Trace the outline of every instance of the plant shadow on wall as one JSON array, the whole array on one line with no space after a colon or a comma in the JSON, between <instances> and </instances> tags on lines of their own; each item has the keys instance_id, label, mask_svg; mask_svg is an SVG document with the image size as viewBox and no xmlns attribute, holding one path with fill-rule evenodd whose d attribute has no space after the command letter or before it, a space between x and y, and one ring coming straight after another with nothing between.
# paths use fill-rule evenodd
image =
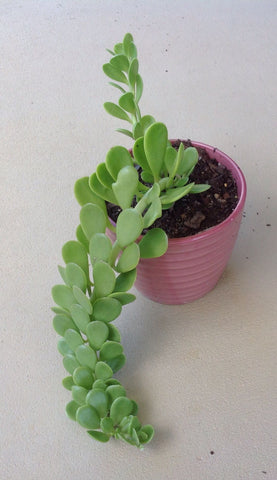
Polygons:
<instances>
[{"instance_id":1,"label":"plant shadow on wall","mask_svg":"<svg viewBox=\"0 0 277 480\"><path fill-rule=\"evenodd\" d=\"M106 111L130 124L130 129L118 129L133 140L132 151L120 146L114 146L108 151L105 161L99 164L92 176L79 179L75 185L75 195L80 205L80 223L76 230L76 239L68 241L62 248L63 266L58 266L63 283L53 287L52 294L55 304L53 326L59 336L58 349L63 357L63 364L68 374L63 381L63 385L72 395L66 409L67 415L84 427L92 438L105 443L112 438L119 439L142 449L153 438L154 430L151 425L142 425L137 417L138 406L134 400L129 398L121 382L114 376L125 364L125 356L119 330L113 322L120 316L123 308L136 299L130 291L135 282L138 289L144 293L144 286L148 283L156 289L149 298L166 303L181 303L198 298L212 288L221 274L231 251L239 226L244 198L242 175L233 162L216 149L198 144L198 150L188 141L169 142L167 127L149 115L141 115L139 101L144 87L138 71L137 51L131 34L126 34L122 43L116 44L111 52L111 61L103 66L104 73L112 80L111 84L120 91L119 105L109 102L105 103ZM217 175L225 183L216 198L228 205L227 189L229 180L225 180L225 170L229 171L230 184L238 184L237 205L231 213L226 210L227 220L192 237L167 239L166 229L156 223L159 219L173 215L173 208L186 198L210 198L204 195L214 188L212 172L210 186L208 177L199 182L191 178L205 155L211 172L218 171ZM164 321L151 319L151 325L146 323L141 344L154 355L159 349L156 335ZM109 217L108 210L111 206L117 210L115 219ZM221 165L216 159L222 158L226 165ZM180 260L179 253L185 252L184 259ZM213 153L215 158L211 159L208 153ZM234 179L226 166L234 173ZM227 251L221 247L227 245ZM186 265L187 259L191 265Z\"/></svg>"}]
</instances>

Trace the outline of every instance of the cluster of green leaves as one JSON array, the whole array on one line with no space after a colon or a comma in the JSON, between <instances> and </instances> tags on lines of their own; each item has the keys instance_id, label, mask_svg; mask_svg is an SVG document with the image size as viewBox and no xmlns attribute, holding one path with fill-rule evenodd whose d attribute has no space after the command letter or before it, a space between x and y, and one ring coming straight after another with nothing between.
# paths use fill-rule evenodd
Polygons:
<instances>
[{"instance_id":1,"label":"cluster of green leaves","mask_svg":"<svg viewBox=\"0 0 277 480\"><path fill-rule=\"evenodd\" d=\"M155 121L153 117L149 115L141 116L139 103L143 90L143 82L139 72L139 63L137 57L137 49L135 45L131 34L127 33L124 38L122 43L117 43L112 50L107 50L112 56L109 62L103 65L103 72L114 81L109 83L123 94L119 98L118 104L111 102L106 102L104 106L107 112L113 116L128 122L132 126L130 130L119 128L118 131L134 139L144 135L147 128Z\"/></svg>"},{"instance_id":2,"label":"cluster of green leaves","mask_svg":"<svg viewBox=\"0 0 277 480\"><path fill-rule=\"evenodd\" d=\"M55 315L53 322L54 329L61 337L58 343L58 350L63 356L63 364L69 375L63 381L63 386L72 392L72 399L65 408L68 416L87 429L89 434L98 441L106 442L112 437L121 439L140 448L151 440L154 431L151 425L142 426L137 417L137 404L127 397L125 389L113 376L125 363L125 359L118 329L112 323L120 314L123 306L133 302L136 296L128 292L136 279L136 267L141 256L152 257L161 255L167 250L167 237L161 229L154 229L138 243L135 243L143 229L143 217L138 211L132 208L123 209L116 224L116 240L113 244L105 232L108 224L105 202L97 197L90 189L87 176L76 182L75 194L82 207L80 213L80 224L76 230L77 240L68 241L62 248L62 256L66 266L58 268L64 284L55 285L52 290L52 296L57 306L53 307Z\"/></svg>"}]
</instances>

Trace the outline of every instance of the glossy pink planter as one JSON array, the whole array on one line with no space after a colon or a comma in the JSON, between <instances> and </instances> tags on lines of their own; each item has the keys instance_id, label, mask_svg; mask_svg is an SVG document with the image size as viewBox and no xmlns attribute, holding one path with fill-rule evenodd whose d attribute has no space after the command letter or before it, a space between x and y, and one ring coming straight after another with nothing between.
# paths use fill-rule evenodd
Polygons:
<instances>
[{"instance_id":1,"label":"glossy pink planter","mask_svg":"<svg viewBox=\"0 0 277 480\"><path fill-rule=\"evenodd\" d=\"M192 142L193 146L204 148L210 156L228 168L232 173L237 185L239 200L235 210L220 224L193 236L173 239L169 239L168 251L161 257L153 259L141 259L137 268L137 278L135 286L143 295L152 300L164 304L185 304L200 298L214 288L224 270L232 252L239 230L246 197L246 183L242 172L232 159L218 149L198 142Z\"/></svg>"}]
</instances>

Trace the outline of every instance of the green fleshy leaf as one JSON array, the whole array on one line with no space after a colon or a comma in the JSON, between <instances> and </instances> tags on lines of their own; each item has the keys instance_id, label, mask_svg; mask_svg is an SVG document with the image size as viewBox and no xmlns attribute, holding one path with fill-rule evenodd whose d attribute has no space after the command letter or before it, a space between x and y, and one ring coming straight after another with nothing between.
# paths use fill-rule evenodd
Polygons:
<instances>
[{"instance_id":1,"label":"green fleshy leaf","mask_svg":"<svg viewBox=\"0 0 277 480\"><path fill-rule=\"evenodd\" d=\"M168 134L166 126L160 122L156 122L150 126L147 130L145 134L144 141L144 148L148 163L152 172L154 176L155 181L159 180L163 164L168 143Z\"/></svg>"},{"instance_id":2,"label":"green fleshy leaf","mask_svg":"<svg viewBox=\"0 0 277 480\"><path fill-rule=\"evenodd\" d=\"M136 279L137 272L136 269L133 270L125 273L121 273L116 279L115 287L114 288L114 292L125 292L131 289Z\"/></svg>"},{"instance_id":3,"label":"green fleshy leaf","mask_svg":"<svg viewBox=\"0 0 277 480\"><path fill-rule=\"evenodd\" d=\"M197 184L193 186L190 191L191 195L192 193L194 194L201 193L209 189L210 187L210 185L204 184Z\"/></svg>"},{"instance_id":4,"label":"green fleshy leaf","mask_svg":"<svg viewBox=\"0 0 277 480\"><path fill-rule=\"evenodd\" d=\"M58 314L54 317L53 322L53 327L58 334L62 336L64 336L66 330L71 329L76 329L76 327L74 323L71 319L71 318L63 314Z\"/></svg>"},{"instance_id":5,"label":"green fleshy leaf","mask_svg":"<svg viewBox=\"0 0 277 480\"><path fill-rule=\"evenodd\" d=\"M139 436L141 443L145 444L150 442L152 439L154 435L154 428L151 426L153 425L144 425L139 432L139 434L146 434L147 435L147 439L145 439L145 436L140 437L140 435Z\"/></svg>"},{"instance_id":6,"label":"green fleshy leaf","mask_svg":"<svg viewBox=\"0 0 277 480\"><path fill-rule=\"evenodd\" d=\"M138 73L135 80L136 86L136 90L135 97L137 104L141 98L143 91L143 82L142 78Z\"/></svg>"},{"instance_id":7,"label":"green fleshy leaf","mask_svg":"<svg viewBox=\"0 0 277 480\"><path fill-rule=\"evenodd\" d=\"M198 152L195 147L189 147L184 150L184 152L183 157L178 168L177 173L180 175L190 175L191 173L198 161Z\"/></svg>"},{"instance_id":8,"label":"green fleshy leaf","mask_svg":"<svg viewBox=\"0 0 277 480\"><path fill-rule=\"evenodd\" d=\"M132 123L132 121L128 115L121 107L116 104L112 102L105 102L104 105L105 110L111 115L122 120Z\"/></svg>"},{"instance_id":9,"label":"green fleshy leaf","mask_svg":"<svg viewBox=\"0 0 277 480\"><path fill-rule=\"evenodd\" d=\"M72 388L72 397L75 402L80 406L80 405L84 405L86 402L86 397L88 393L88 390L83 387L75 385Z\"/></svg>"},{"instance_id":10,"label":"green fleshy leaf","mask_svg":"<svg viewBox=\"0 0 277 480\"><path fill-rule=\"evenodd\" d=\"M91 204L87 204L83 206L80 212L80 222L83 230L89 241L95 233L104 233L106 229L106 218L101 208L96 205Z\"/></svg>"},{"instance_id":11,"label":"green fleshy leaf","mask_svg":"<svg viewBox=\"0 0 277 480\"><path fill-rule=\"evenodd\" d=\"M101 321L104 322L110 322L114 320L120 315L122 308L121 303L117 300L113 298L108 297L104 297L97 300L94 304L94 308L93 313L95 320Z\"/></svg>"},{"instance_id":12,"label":"green fleshy leaf","mask_svg":"<svg viewBox=\"0 0 277 480\"><path fill-rule=\"evenodd\" d=\"M76 350L79 345L83 345L83 340L81 336L77 331L72 329L68 329L65 333L64 337L66 342L70 348L74 351Z\"/></svg>"},{"instance_id":13,"label":"green fleshy leaf","mask_svg":"<svg viewBox=\"0 0 277 480\"><path fill-rule=\"evenodd\" d=\"M118 43L114 46L114 50L115 54L123 54L124 52L123 43Z\"/></svg>"},{"instance_id":14,"label":"green fleshy leaf","mask_svg":"<svg viewBox=\"0 0 277 480\"><path fill-rule=\"evenodd\" d=\"M162 256L166 252L168 245L168 240L167 236L163 230L158 228L153 229L149 230L139 243L140 253L141 258L154 258Z\"/></svg>"},{"instance_id":15,"label":"green fleshy leaf","mask_svg":"<svg viewBox=\"0 0 277 480\"><path fill-rule=\"evenodd\" d=\"M94 371L97 361L97 357L95 351L88 345L80 345L76 350L75 354L77 359L80 363L83 366L88 367L93 371Z\"/></svg>"},{"instance_id":16,"label":"green fleshy leaf","mask_svg":"<svg viewBox=\"0 0 277 480\"><path fill-rule=\"evenodd\" d=\"M67 390L71 391L72 387L75 385L73 380L72 376L68 376L63 379L62 384Z\"/></svg>"},{"instance_id":17,"label":"green fleshy leaf","mask_svg":"<svg viewBox=\"0 0 277 480\"><path fill-rule=\"evenodd\" d=\"M77 180L74 187L74 193L77 200L80 205L82 206L88 203L97 204L105 213L106 209L105 202L92 191L89 185L89 177L84 177Z\"/></svg>"},{"instance_id":18,"label":"green fleshy leaf","mask_svg":"<svg viewBox=\"0 0 277 480\"><path fill-rule=\"evenodd\" d=\"M103 322L98 320L91 322L87 327L86 333L88 338L89 342L93 349L98 350L100 349L109 336L109 329L107 325Z\"/></svg>"},{"instance_id":19,"label":"green fleshy leaf","mask_svg":"<svg viewBox=\"0 0 277 480\"><path fill-rule=\"evenodd\" d=\"M109 406L111 405L116 398L126 396L126 391L122 385L109 385L106 390L106 394L108 395L109 401Z\"/></svg>"},{"instance_id":20,"label":"green fleshy leaf","mask_svg":"<svg viewBox=\"0 0 277 480\"><path fill-rule=\"evenodd\" d=\"M109 63L103 65L103 70L106 75L113 80L117 81L118 82L128 84L127 78L126 77L124 73L119 69Z\"/></svg>"},{"instance_id":21,"label":"green fleshy leaf","mask_svg":"<svg viewBox=\"0 0 277 480\"><path fill-rule=\"evenodd\" d=\"M144 137L142 136L136 139L133 149L133 153L135 160L136 163L141 166L144 171L150 172L150 166L147 160L144 147Z\"/></svg>"},{"instance_id":22,"label":"green fleshy leaf","mask_svg":"<svg viewBox=\"0 0 277 480\"><path fill-rule=\"evenodd\" d=\"M70 312L74 321L74 322L81 331L85 333L86 332L86 328L90 321L90 317L88 313L82 306L78 304L75 304L71 306Z\"/></svg>"},{"instance_id":23,"label":"green fleshy leaf","mask_svg":"<svg viewBox=\"0 0 277 480\"><path fill-rule=\"evenodd\" d=\"M141 178L144 182L152 184L154 183L154 178L153 174L147 171L143 171L141 174Z\"/></svg>"},{"instance_id":24,"label":"green fleshy leaf","mask_svg":"<svg viewBox=\"0 0 277 480\"><path fill-rule=\"evenodd\" d=\"M76 304L76 300L90 316L91 313L92 315L92 306L90 301L87 297L82 290L79 289L79 287L75 286L73 288L74 299L75 298L74 304Z\"/></svg>"},{"instance_id":25,"label":"green fleshy leaf","mask_svg":"<svg viewBox=\"0 0 277 480\"><path fill-rule=\"evenodd\" d=\"M113 371L110 366L105 363L105 362L100 361L96 363L95 373L96 379L101 379L105 381L112 377L113 373Z\"/></svg>"},{"instance_id":26,"label":"green fleshy leaf","mask_svg":"<svg viewBox=\"0 0 277 480\"><path fill-rule=\"evenodd\" d=\"M141 215L135 210L130 208L121 212L117 219L116 230L118 244L123 248L137 240L141 233L143 229L143 219Z\"/></svg>"},{"instance_id":27,"label":"green fleshy leaf","mask_svg":"<svg viewBox=\"0 0 277 480\"><path fill-rule=\"evenodd\" d=\"M66 355L63 359L63 364L66 371L72 375L74 372L80 365L75 356L70 354L68 355Z\"/></svg>"},{"instance_id":28,"label":"green fleshy leaf","mask_svg":"<svg viewBox=\"0 0 277 480\"><path fill-rule=\"evenodd\" d=\"M126 90L119 85L113 82L109 82L110 85L118 89L123 93L126 93Z\"/></svg>"},{"instance_id":29,"label":"green fleshy leaf","mask_svg":"<svg viewBox=\"0 0 277 480\"><path fill-rule=\"evenodd\" d=\"M101 429L102 429L104 433L109 434L113 433L114 431L113 423L111 418L109 417L104 417L106 418L102 418L100 422Z\"/></svg>"},{"instance_id":30,"label":"green fleshy leaf","mask_svg":"<svg viewBox=\"0 0 277 480\"><path fill-rule=\"evenodd\" d=\"M82 366L79 366L74 370L73 375L73 379L75 384L79 386L81 386L87 389L91 389L94 379L90 368Z\"/></svg>"},{"instance_id":31,"label":"green fleshy leaf","mask_svg":"<svg viewBox=\"0 0 277 480\"><path fill-rule=\"evenodd\" d=\"M129 166L133 167L133 161L131 155L128 150L124 147L120 146L115 146L110 149L107 154L106 159L106 165L109 172L115 181L116 181L119 173L121 169L127 166Z\"/></svg>"},{"instance_id":32,"label":"green fleshy leaf","mask_svg":"<svg viewBox=\"0 0 277 480\"><path fill-rule=\"evenodd\" d=\"M72 420L76 420L76 413L79 407L79 406L75 401L71 401L67 404L66 409L66 413L68 417Z\"/></svg>"},{"instance_id":33,"label":"green fleshy leaf","mask_svg":"<svg viewBox=\"0 0 277 480\"><path fill-rule=\"evenodd\" d=\"M126 362L126 358L124 354L120 354L120 355L110 360L107 360L107 364L110 366L113 371L113 373L115 373L121 369L125 364Z\"/></svg>"},{"instance_id":34,"label":"green fleshy leaf","mask_svg":"<svg viewBox=\"0 0 277 480\"><path fill-rule=\"evenodd\" d=\"M111 266L107 262L100 261L95 264L93 269L94 289L94 293L96 297L104 297L112 293L115 285L116 279L114 271Z\"/></svg>"},{"instance_id":35,"label":"green fleshy leaf","mask_svg":"<svg viewBox=\"0 0 277 480\"><path fill-rule=\"evenodd\" d=\"M116 199L111 189L108 188L103 185L98 179L96 173L94 173L90 176L89 181L89 183L92 190L102 199L111 203L116 203Z\"/></svg>"},{"instance_id":36,"label":"green fleshy leaf","mask_svg":"<svg viewBox=\"0 0 277 480\"><path fill-rule=\"evenodd\" d=\"M92 264L94 264L96 260L101 260L105 262L109 263L112 251L112 244L110 239L103 233L96 233L91 237L89 245L89 251Z\"/></svg>"},{"instance_id":37,"label":"green fleshy leaf","mask_svg":"<svg viewBox=\"0 0 277 480\"><path fill-rule=\"evenodd\" d=\"M103 361L108 361L113 359L117 357L122 354L123 350L123 348L121 344L117 342L110 341L106 341L102 346L100 350L100 360Z\"/></svg>"},{"instance_id":38,"label":"green fleshy leaf","mask_svg":"<svg viewBox=\"0 0 277 480\"><path fill-rule=\"evenodd\" d=\"M126 55L119 54L112 57L110 61L110 64L118 70L128 72L129 68L129 61Z\"/></svg>"},{"instance_id":39,"label":"green fleshy leaf","mask_svg":"<svg viewBox=\"0 0 277 480\"><path fill-rule=\"evenodd\" d=\"M94 381L93 385L93 389L97 389L100 390L98 389L105 391L107 386L105 382L103 380L99 379L98 379Z\"/></svg>"},{"instance_id":40,"label":"green fleshy leaf","mask_svg":"<svg viewBox=\"0 0 277 480\"><path fill-rule=\"evenodd\" d=\"M107 324L109 331L108 339L112 341L120 342L121 340L121 336L119 331L118 328L113 325L114 324L108 323L110 324Z\"/></svg>"},{"instance_id":41,"label":"green fleshy leaf","mask_svg":"<svg viewBox=\"0 0 277 480\"><path fill-rule=\"evenodd\" d=\"M132 114L135 114L136 110L136 106L135 104L134 97L133 93L129 92L127 92L120 97L119 102L119 106L125 110L126 111Z\"/></svg>"},{"instance_id":42,"label":"green fleshy leaf","mask_svg":"<svg viewBox=\"0 0 277 480\"><path fill-rule=\"evenodd\" d=\"M162 215L162 208L160 198L156 198L152 203L145 214L143 218L144 223L144 227L145 229L152 225L155 221L157 219L161 217Z\"/></svg>"},{"instance_id":43,"label":"green fleshy leaf","mask_svg":"<svg viewBox=\"0 0 277 480\"><path fill-rule=\"evenodd\" d=\"M57 346L57 348L60 354L64 356L69 355L74 355L74 353L72 349L71 349L67 343L64 338L62 338L58 341Z\"/></svg>"},{"instance_id":44,"label":"green fleshy leaf","mask_svg":"<svg viewBox=\"0 0 277 480\"><path fill-rule=\"evenodd\" d=\"M59 266L58 265L58 269L62 279L63 279L64 283L69 286L69 283L66 275L66 271L65 267Z\"/></svg>"},{"instance_id":45,"label":"green fleshy leaf","mask_svg":"<svg viewBox=\"0 0 277 480\"><path fill-rule=\"evenodd\" d=\"M124 37L122 46L126 56L127 54L128 56L129 48L130 45L133 41L133 37L131 33L126 33Z\"/></svg>"},{"instance_id":46,"label":"green fleshy leaf","mask_svg":"<svg viewBox=\"0 0 277 480\"><path fill-rule=\"evenodd\" d=\"M100 421L99 416L97 412L93 407L86 405L79 407L76 413L76 419L79 424L84 427L90 429L99 428L100 424Z\"/></svg>"},{"instance_id":47,"label":"green fleshy leaf","mask_svg":"<svg viewBox=\"0 0 277 480\"><path fill-rule=\"evenodd\" d=\"M112 188L112 184L114 181L113 177L112 177L108 171L105 163L103 162L98 165L96 169L96 174L99 181L100 182L101 182L103 186L108 188L110 189Z\"/></svg>"},{"instance_id":48,"label":"green fleshy leaf","mask_svg":"<svg viewBox=\"0 0 277 480\"><path fill-rule=\"evenodd\" d=\"M110 412L110 416L112 419L114 425L118 425L123 419L123 418L128 416L132 413L133 407L132 401L126 397L122 396L115 399L111 406Z\"/></svg>"},{"instance_id":49,"label":"green fleshy leaf","mask_svg":"<svg viewBox=\"0 0 277 480\"><path fill-rule=\"evenodd\" d=\"M136 296L130 293L122 292L113 292L109 297L117 299L121 304L122 305L126 305L133 302L136 298Z\"/></svg>"},{"instance_id":50,"label":"green fleshy leaf","mask_svg":"<svg viewBox=\"0 0 277 480\"><path fill-rule=\"evenodd\" d=\"M70 318L71 318L70 313L66 310L61 307L55 306L50 308L52 309L51 310L56 314L61 314L66 316Z\"/></svg>"},{"instance_id":51,"label":"green fleshy leaf","mask_svg":"<svg viewBox=\"0 0 277 480\"><path fill-rule=\"evenodd\" d=\"M65 285L55 285L52 289L52 296L55 303L63 308L67 310L70 310L71 305L76 302L75 301L74 296L71 288Z\"/></svg>"},{"instance_id":52,"label":"green fleshy leaf","mask_svg":"<svg viewBox=\"0 0 277 480\"><path fill-rule=\"evenodd\" d=\"M116 131L125 135L133 139L134 137L132 132L126 129L121 128L117 128Z\"/></svg>"},{"instance_id":53,"label":"green fleshy leaf","mask_svg":"<svg viewBox=\"0 0 277 480\"><path fill-rule=\"evenodd\" d=\"M178 200L182 198L189 193L194 185L194 183L190 183L184 187L179 187L168 190L165 194L163 194L160 198L162 205L165 205Z\"/></svg>"},{"instance_id":54,"label":"green fleshy leaf","mask_svg":"<svg viewBox=\"0 0 277 480\"><path fill-rule=\"evenodd\" d=\"M67 280L69 286L72 287L75 285L79 287L81 290L85 292L87 287L87 279L86 275L80 266L76 264L72 263L67 263L65 270L65 272Z\"/></svg>"},{"instance_id":55,"label":"green fleshy leaf","mask_svg":"<svg viewBox=\"0 0 277 480\"><path fill-rule=\"evenodd\" d=\"M117 200L117 204L123 209L129 208L131 205L135 194L136 194L138 186L138 173L136 169L132 166L127 166L122 168L119 172L117 178L117 182L113 183L112 188L115 196Z\"/></svg>"},{"instance_id":56,"label":"green fleshy leaf","mask_svg":"<svg viewBox=\"0 0 277 480\"><path fill-rule=\"evenodd\" d=\"M85 248L80 242L76 241L72 240L74 241L67 241L62 248L62 256L65 263L74 263L80 266L87 276L88 279L88 261L87 252Z\"/></svg>"},{"instance_id":57,"label":"green fleshy leaf","mask_svg":"<svg viewBox=\"0 0 277 480\"><path fill-rule=\"evenodd\" d=\"M134 89L136 84L139 66L139 64L137 58L135 58L136 56L136 52L134 44L130 44L132 51L130 51L130 56L134 57L133 58L133 60L131 62L128 74L129 82L132 88Z\"/></svg>"},{"instance_id":58,"label":"green fleshy leaf","mask_svg":"<svg viewBox=\"0 0 277 480\"><path fill-rule=\"evenodd\" d=\"M105 443L109 441L110 439L110 435L106 434L106 433L95 430L88 430L87 432L91 437L100 442Z\"/></svg>"},{"instance_id":59,"label":"green fleshy leaf","mask_svg":"<svg viewBox=\"0 0 277 480\"><path fill-rule=\"evenodd\" d=\"M140 257L140 250L137 244L134 242L127 246L123 251L120 257L116 266L117 271L121 273L124 273L133 270L137 265L139 261Z\"/></svg>"},{"instance_id":60,"label":"green fleshy leaf","mask_svg":"<svg viewBox=\"0 0 277 480\"><path fill-rule=\"evenodd\" d=\"M164 162L169 175L171 175L174 169L174 165L176 164L177 154L177 153L176 149L171 146L168 146L166 150L165 158Z\"/></svg>"},{"instance_id":61,"label":"green fleshy leaf","mask_svg":"<svg viewBox=\"0 0 277 480\"><path fill-rule=\"evenodd\" d=\"M108 404L108 399L107 395L103 390L99 389L93 389L87 394L86 401L87 404L95 408L100 418L104 418L107 414Z\"/></svg>"},{"instance_id":62,"label":"green fleshy leaf","mask_svg":"<svg viewBox=\"0 0 277 480\"><path fill-rule=\"evenodd\" d=\"M76 237L79 242L83 245L87 253L89 250L89 243L87 238L81 226L82 225L78 225L78 226L76 230Z\"/></svg>"}]
</instances>

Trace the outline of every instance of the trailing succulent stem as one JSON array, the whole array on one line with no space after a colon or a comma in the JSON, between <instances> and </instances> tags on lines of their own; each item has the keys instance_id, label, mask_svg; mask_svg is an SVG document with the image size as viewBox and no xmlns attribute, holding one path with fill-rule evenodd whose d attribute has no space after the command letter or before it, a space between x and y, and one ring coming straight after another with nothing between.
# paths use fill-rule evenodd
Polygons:
<instances>
[{"instance_id":1,"label":"trailing succulent stem","mask_svg":"<svg viewBox=\"0 0 277 480\"><path fill-rule=\"evenodd\" d=\"M142 426L137 417L137 404L127 397L125 389L113 376L125 363L125 359L118 329L112 323L120 314L123 306L133 301L136 297L128 292L135 281L137 264L142 256L160 256L167 250L167 238L162 230L154 229L155 235L146 235L138 244L136 241L142 232L144 224L142 213L133 208L124 208L119 216L116 227L116 239L113 244L105 232L108 223L105 203L100 199L96 199L95 195L90 189L87 177L76 182L75 193L82 207L80 213L80 224L77 229L77 240L68 241L61 249L65 267L60 266L59 271L64 283L53 287L52 295L57 306L53 308L55 315L53 322L54 329L61 337L58 343L58 350L63 356L63 364L69 375L63 381L63 386L72 392L72 399L66 407L67 415L88 430L89 435L102 442L106 442L112 437L120 439L140 448L151 440L154 431L151 425ZM151 199L147 203L151 206Z\"/></svg>"}]
</instances>

